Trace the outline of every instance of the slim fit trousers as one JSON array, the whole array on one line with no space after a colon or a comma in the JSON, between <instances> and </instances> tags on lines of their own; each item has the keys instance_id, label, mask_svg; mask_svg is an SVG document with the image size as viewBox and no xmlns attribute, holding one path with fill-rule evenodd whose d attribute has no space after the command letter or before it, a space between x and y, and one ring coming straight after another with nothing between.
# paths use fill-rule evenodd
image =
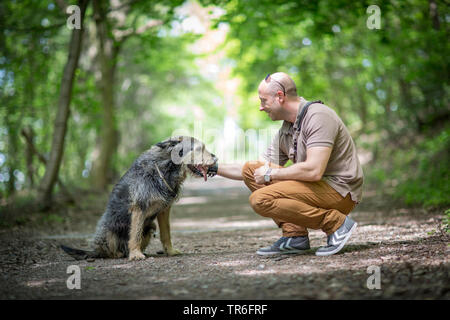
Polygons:
<instances>
[{"instance_id":1,"label":"slim fit trousers","mask_svg":"<svg viewBox=\"0 0 450 320\"><path fill-rule=\"evenodd\" d=\"M252 192L249 199L251 205L255 212L262 216L272 218L277 225L281 228L285 237L302 236L308 235L308 228L313 229L320 229L329 235L336 231L343 223L347 215L352 211L356 204L351 198L350 193L345 197L342 196L324 181L308 182L292 180L274 181L267 185L256 184L254 177L254 171L265 163L258 161L252 161L245 164L242 171L245 183ZM277 164L270 164L270 167L279 168Z\"/></svg>"}]
</instances>

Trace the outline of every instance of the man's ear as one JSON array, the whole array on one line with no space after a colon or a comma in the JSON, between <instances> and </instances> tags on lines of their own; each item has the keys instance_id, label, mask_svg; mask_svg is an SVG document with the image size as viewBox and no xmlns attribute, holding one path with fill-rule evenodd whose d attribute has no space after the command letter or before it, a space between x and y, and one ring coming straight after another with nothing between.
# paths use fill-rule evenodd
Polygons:
<instances>
[{"instance_id":1,"label":"man's ear","mask_svg":"<svg viewBox=\"0 0 450 320\"><path fill-rule=\"evenodd\" d=\"M282 91L278 91L277 94L278 99L279 97L280 102L282 101L284 102L286 98L286 97L283 93Z\"/></svg>"}]
</instances>

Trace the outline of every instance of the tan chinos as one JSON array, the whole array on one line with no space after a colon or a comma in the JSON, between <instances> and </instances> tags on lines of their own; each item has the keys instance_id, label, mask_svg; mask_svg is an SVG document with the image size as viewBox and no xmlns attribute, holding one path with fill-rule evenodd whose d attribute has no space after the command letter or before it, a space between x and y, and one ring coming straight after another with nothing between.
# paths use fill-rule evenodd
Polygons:
<instances>
[{"instance_id":1,"label":"tan chinos","mask_svg":"<svg viewBox=\"0 0 450 320\"><path fill-rule=\"evenodd\" d=\"M268 186L264 185L256 184L254 177L254 171L259 167L264 165L264 162L256 161L252 161L245 164L242 171L245 184L252 192L249 200L254 211L262 216L272 218L275 222L283 231L283 236L287 237L302 236L308 235L307 228L316 229L321 229L328 235L332 234L343 224L346 217L352 210L356 204L352 199L349 192L345 198L324 181L311 182L291 180L277 181L271 182ZM280 168L280 166L271 163L269 167Z\"/></svg>"}]
</instances>

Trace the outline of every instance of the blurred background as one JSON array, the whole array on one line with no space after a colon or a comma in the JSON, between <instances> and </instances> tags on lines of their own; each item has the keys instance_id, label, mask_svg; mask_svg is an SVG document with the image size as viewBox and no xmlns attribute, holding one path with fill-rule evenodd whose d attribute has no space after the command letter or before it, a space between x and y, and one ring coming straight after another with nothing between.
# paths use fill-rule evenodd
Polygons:
<instances>
[{"instance_id":1,"label":"blurred background","mask_svg":"<svg viewBox=\"0 0 450 320\"><path fill-rule=\"evenodd\" d=\"M60 196L70 202L78 202L85 192L107 193L140 153L176 132L184 132L202 139L210 150L222 158L238 161L257 158L271 138L257 133L262 129L277 130L282 122L272 122L259 108L257 85L267 74L283 70L295 80L299 94L308 100L320 99L337 112L349 129L357 147L366 178L365 193L381 193L407 205L430 207L447 207L450 203L449 165L450 161L449 40L450 13L448 3L436 0L348 1L290 1L242 0L222 1L70 0L49 1L8 0L0 2L0 211L34 203L49 209ZM374 12L368 12L367 7L378 5L379 29L369 28ZM75 20L79 14L81 29L69 27ZM71 5L77 5L78 10L67 9ZM244 136L244 143L235 143Z\"/></svg>"}]
</instances>

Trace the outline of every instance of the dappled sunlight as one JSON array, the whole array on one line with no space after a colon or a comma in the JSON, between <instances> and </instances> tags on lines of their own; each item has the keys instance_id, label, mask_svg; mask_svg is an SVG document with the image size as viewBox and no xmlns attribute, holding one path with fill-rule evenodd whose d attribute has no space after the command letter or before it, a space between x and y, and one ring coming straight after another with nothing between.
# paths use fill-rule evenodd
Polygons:
<instances>
[{"instance_id":1,"label":"dappled sunlight","mask_svg":"<svg viewBox=\"0 0 450 320\"><path fill-rule=\"evenodd\" d=\"M425 225L414 227L409 225L405 226L383 225L359 225L353 234L351 242L370 242L393 241L401 239L402 240L415 240L427 237L427 233L433 230L433 226L429 225Z\"/></svg>"},{"instance_id":2,"label":"dappled sunlight","mask_svg":"<svg viewBox=\"0 0 450 320\"><path fill-rule=\"evenodd\" d=\"M254 263L253 261L249 260L239 259L241 260L232 260L220 262L213 262L211 265L215 266L230 267L244 266L247 265Z\"/></svg>"},{"instance_id":3,"label":"dappled sunlight","mask_svg":"<svg viewBox=\"0 0 450 320\"><path fill-rule=\"evenodd\" d=\"M250 229L257 229L274 227L274 223L271 219L252 220L248 220L232 221L228 218L224 217L219 218L205 219L179 218L174 219L171 224L173 230L186 230L190 229L201 230L205 231L208 230L227 230Z\"/></svg>"},{"instance_id":4,"label":"dappled sunlight","mask_svg":"<svg viewBox=\"0 0 450 320\"><path fill-rule=\"evenodd\" d=\"M192 191L210 191L212 192L223 193L225 189L225 195L229 195L229 190L239 194L250 193L248 189L245 185L243 181L227 179L223 177L219 176L214 177L209 179L205 182L201 179L193 177L187 179L183 185L183 194L188 194Z\"/></svg>"},{"instance_id":5,"label":"dappled sunlight","mask_svg":"<svg viewBox=\"0 0 450 320\"><path fill-rule=\"evenodd\" d=\"M43 287L49 284L57 283L61 282L65 283L65 279L55 279L55 278L53 279L34 280L31 280L24 283L26 287L36 288Z\"/></svg>"},{"instance_id":6,"label":"dappled sunlight","mask_svg":"<svg viewBox=\"0 0 450 320\"><path fill-rule=\"evenodd\" d=\"M48 0L40 1L1 1L0 96L0 299L233 299L237 301L265 299L449 299L450 211L448 173L450 135L448 99L448 15L443 1L383 1L376 5L327 1L307 6L305 1L280 2L252 0L214 1ZM299 239L289 239L272 255L258 255L283 236L305 235L307 229L310 249L294 250ZM349 216L359 225L347 238L338 224L343 220L347 205L353 205ZM373 290L366 283L373 266L381 276L382 290ZM283 168L257 170L248 162L264 159ZM320 247L337 244L330 240L346 242L325 256L315 256ZM279 181L304 181L285 190ZM70 280L81 280L81 290L70 290ZM176 138L180 135L196 137L201 143ZM68 15L65 2L72 2L75 13ZM349 193L356 206L341 200ZM331 188L324 194L315 187L322 185ZM330 238L321 229L334 231ZM128 260L140 251L139 260Z\"/></svg>"},{"instance_id":7,"label":"dappled sunlight","mask_svg":"<svg viewBox=\"0 0 450 320\"><path fill-rule=\"evenodd\" d=\"M275 269L261 270L255 269L251 269L253 270L235 271L237 272L233 272L238 275L249 276L257 276L271 274L280 274L280 272L279 271Z\"/></svg>"},{"instance_id":8,"label":"dappled sunlight","mask_svg":"<svg viewBox=\"0 0 450 320\"><path fill-rule=\"evenodd\" d=\"M202 196L198 196L200 197L184 197L180 199L177 203L177 205L186 205L199 204L203 204L208 202L208 197Z\"/></svg>"},{"instance_id":9,"label":"dappled sunlight","mask_svg":"<svg viewBox=\"0 0 450 320\"><path fill-rule=\"evenodd\" d=\"M102 269L131 269L136 266L135 265L133 262L128 262L128 263L112 265L108 266L102 266Z\"/></svg>"},{"instance_id":10,"label":"dappled sunlight","mask_svg":"<svg viewBox=\"0 0 450 320\"><path fill-rule=\"evenodd\" d=\"M250 268L232 270L234 274L244 276L250 276L254 277L263 276L268 274L287 275L299 275L320 274L328 272L322 267L323 259L316 257L312 254L308 255L299 255L280 258L276 257L266 258L257 257L260 260L258 264ZM340 269L348 269L348 267L333 260L333 268ZM288 259L296 262L296 266L284 266L286 265L279 260L287 261L283 259Z\"/></svg>"}]
</instances>

